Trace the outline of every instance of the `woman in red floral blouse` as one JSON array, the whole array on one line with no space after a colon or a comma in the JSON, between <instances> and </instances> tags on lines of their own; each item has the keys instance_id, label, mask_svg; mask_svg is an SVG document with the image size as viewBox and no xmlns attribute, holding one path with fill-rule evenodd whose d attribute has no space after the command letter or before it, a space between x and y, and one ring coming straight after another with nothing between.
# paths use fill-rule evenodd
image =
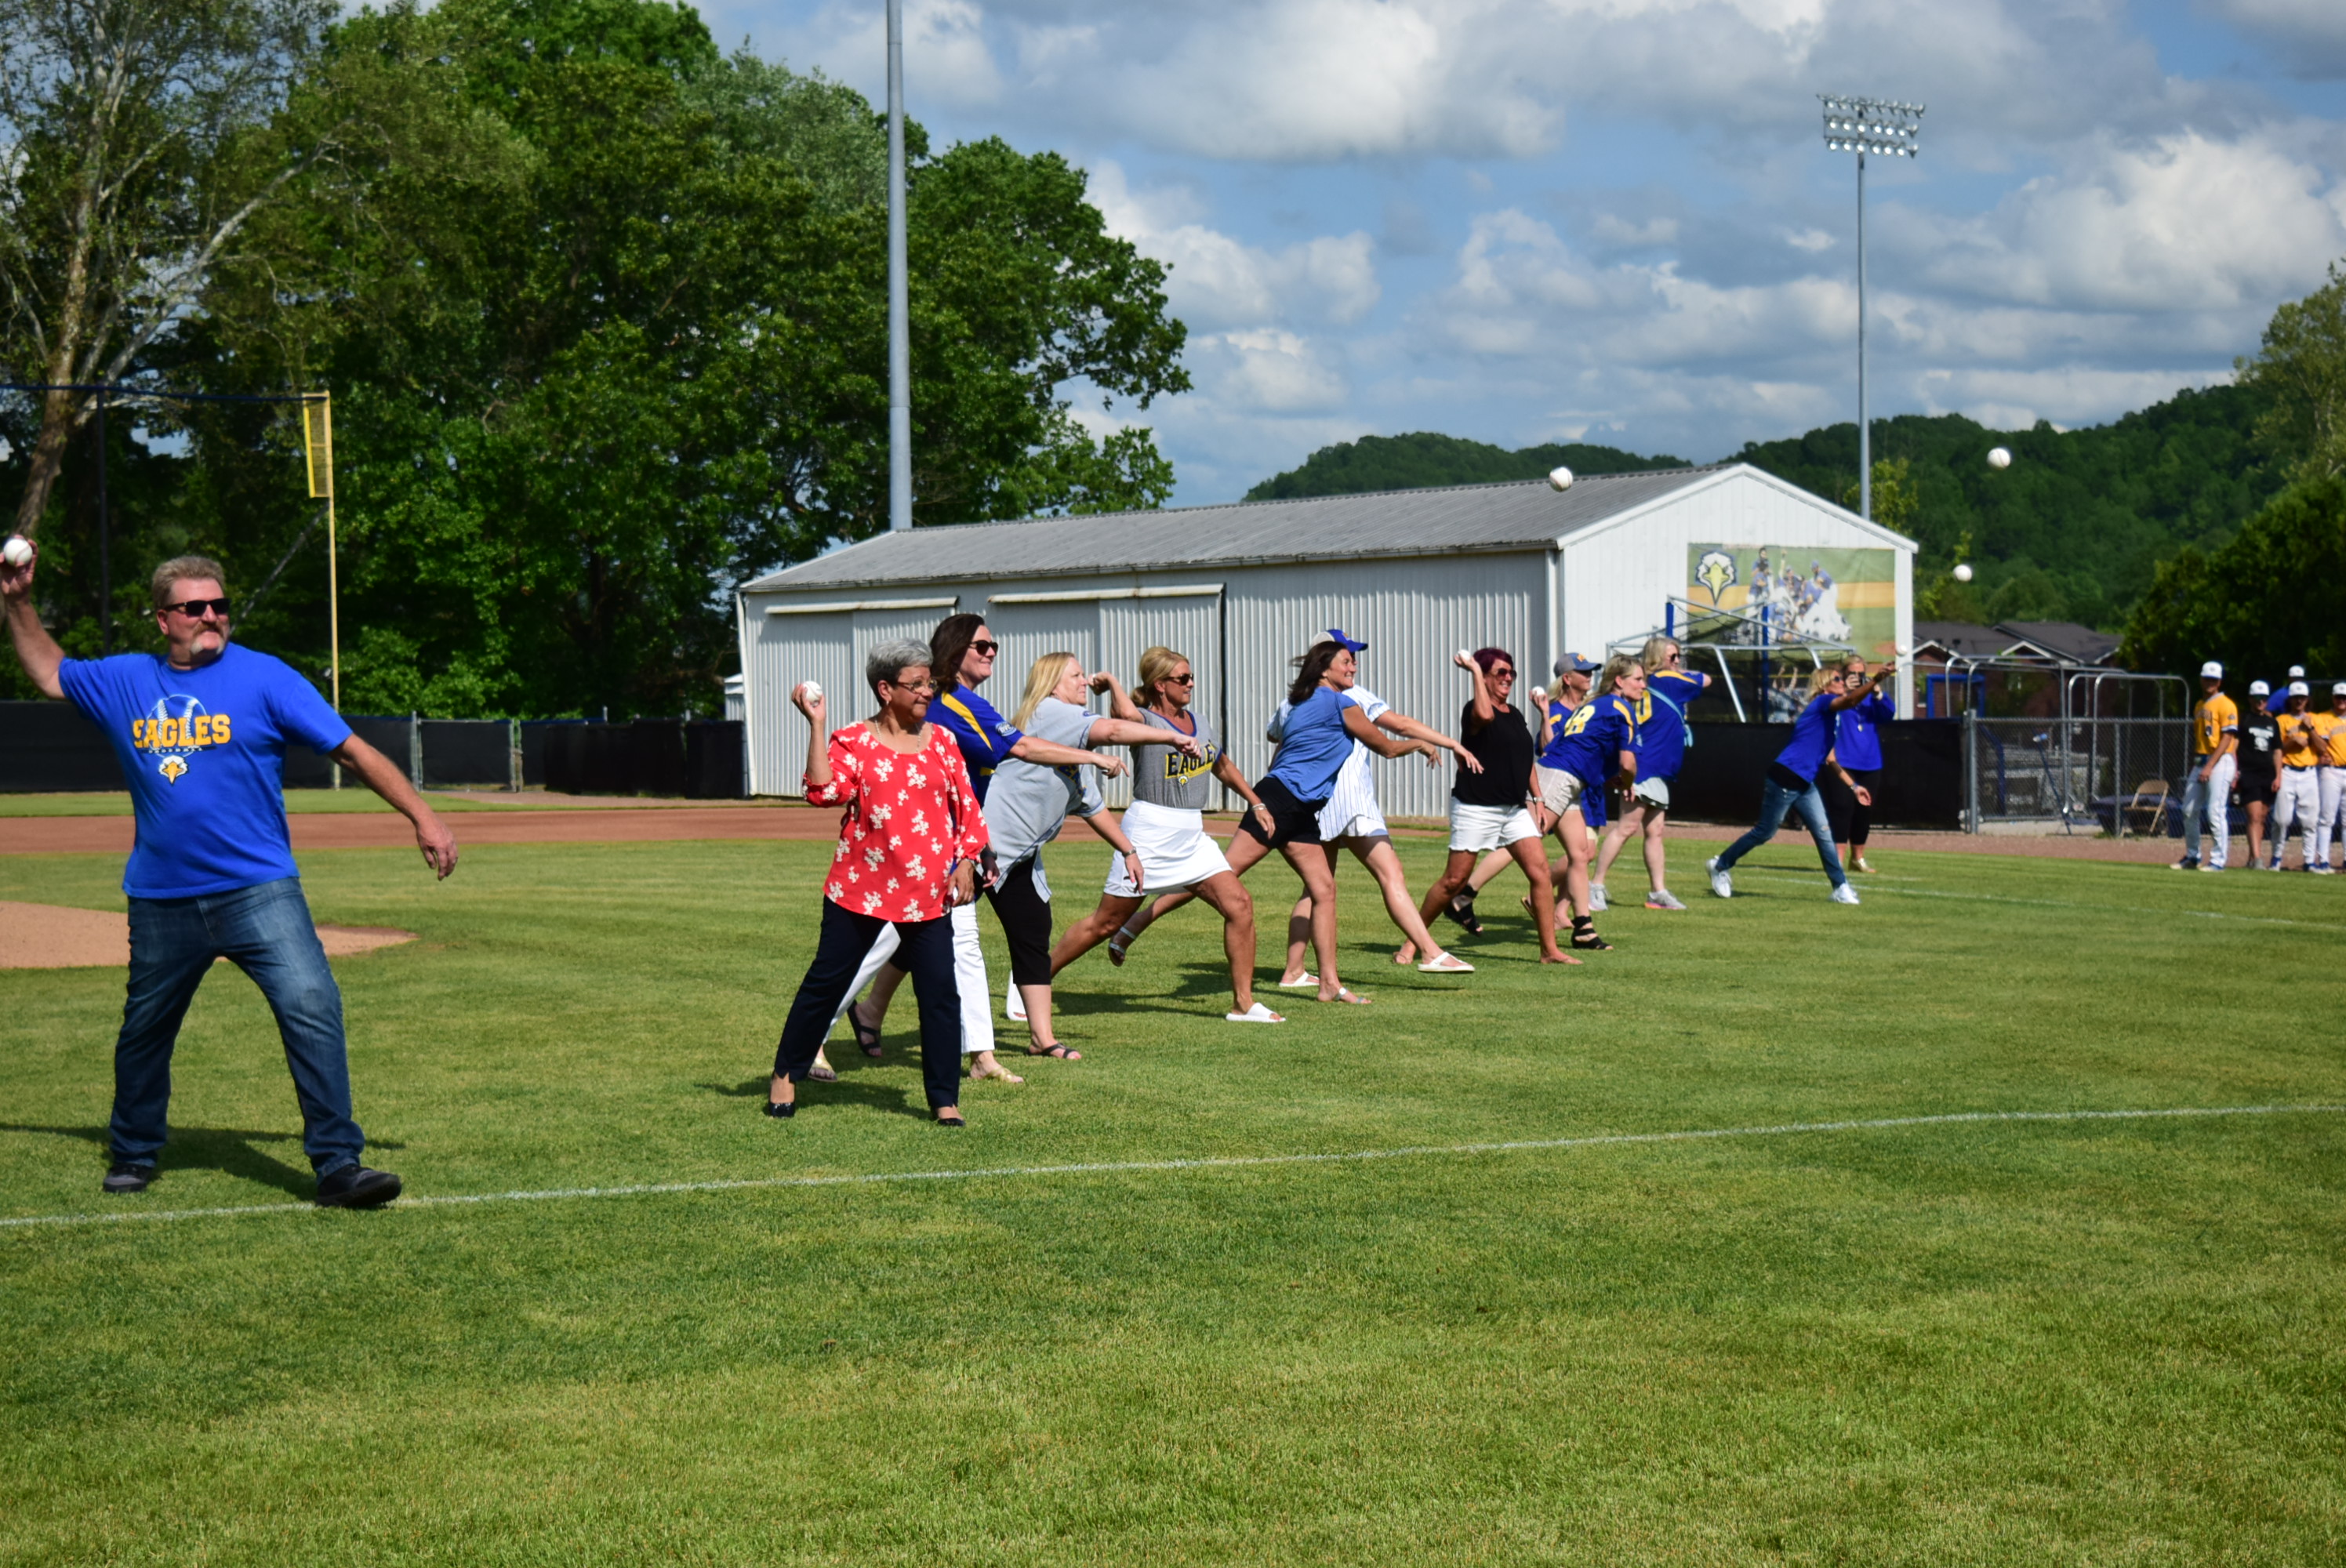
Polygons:
<instances>
[{"instance_id":1,"label":"woman in red floral blouse","mask_svg":"<svg viewBox=\"0 0 2346 1568\"><path fill-rule=\"evenodd\" d=\"M926 645L902 640L880 644L867 656L865 674L881 708L872 719L828 734L825 699L800 687L792 696L811 724L804 795L811 804L844 806L841 839L826 881L818 950L798 992L779 1043L766 1115L781 1118L794 1115L797 1093L865 955L882 930L892 923L901 941L896 960L913 977L918 1000L927 1099L940 1125L960 1128L961 1018L947 911L975 895L975 860L989 838L959 749L944 728L924 722L933 689Z\"/></svg>"}]
</instances>

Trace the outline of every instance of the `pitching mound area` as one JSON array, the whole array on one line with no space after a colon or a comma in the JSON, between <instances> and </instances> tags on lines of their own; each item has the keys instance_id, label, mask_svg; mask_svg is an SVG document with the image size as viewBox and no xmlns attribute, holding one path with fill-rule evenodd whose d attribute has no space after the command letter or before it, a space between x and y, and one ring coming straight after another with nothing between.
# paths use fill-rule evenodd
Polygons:
<instances>
[{"instance_id":1,"label":"pitching mound area","mask_svg":"<svg viewBox=\"0 0 2346 1568\"><path fill-rule=\"evenodd\" d=\"M128 968L128 917L120 913L38 903L0 901L0 969ZM415 940L414 932L386 927L356 927L321 924L316 928L330 959L352 956Z\"/></svg>"}]
</instances>

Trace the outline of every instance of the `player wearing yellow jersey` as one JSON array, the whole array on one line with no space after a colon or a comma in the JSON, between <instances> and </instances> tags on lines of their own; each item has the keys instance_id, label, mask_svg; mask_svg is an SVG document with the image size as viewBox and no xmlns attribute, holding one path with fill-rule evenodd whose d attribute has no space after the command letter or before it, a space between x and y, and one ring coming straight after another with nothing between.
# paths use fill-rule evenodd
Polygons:
<instances>
[{"instance_id":1,"label":"player wearing yellow jersey","mask_svg":"<svg viewBox=\"0 0 2346 1568\"><path fill-rule=\"evenodd\" d=\"M2308 869L2319 873L2331 873L2330 849L2335 830L2346 829L2346 800L2341 800L2346 786L2346 681L2333 685L2331 711L2308 713L2316 739L2317 817Z\"/></svg>"},{"instance_id":2,"label":"player wearing yellow jersey","mask_svg":"<svg viewBox=\"0 0 2346 1568\"><path fill-rule=\"evenodd\" d=\"M2275 799L2271 869L2279 871L2292 823L2303 835L2303 869L2312 870L2315 824L2320 804L2317 768L2326 755L2316 738L2314 716L2308 714L2310 687L2303 679L2290 682L2285 708L2276 716L2278 728L2279 788Z\"/></svg>"},{"instance_id":3,"label":"player wearing yellow jersey","mask_svg":"<svg viewBox=\"0 0 2346 1568\"><path fill-rule=\"evenodd\" d=\"M2229 854L2229 804L2237 762L2239 716L2237 707L2222 691L2223 669L2219 662L2208 661L2200 671L2204 695L2192 715L2193 763L2187 779L2183 805L2186 852L2172 869L2221 871ZM2212 853L2203 864L2200 858L2200 834L2203 817L2213 838Z\"/></svg>"}]
</instances>

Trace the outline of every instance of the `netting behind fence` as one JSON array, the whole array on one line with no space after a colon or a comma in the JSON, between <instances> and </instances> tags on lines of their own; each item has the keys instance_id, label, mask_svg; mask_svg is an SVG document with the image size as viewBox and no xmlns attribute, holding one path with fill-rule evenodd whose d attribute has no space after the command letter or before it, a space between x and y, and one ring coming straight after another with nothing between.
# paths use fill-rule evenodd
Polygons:
<instances>
[{"instance_id":1,"label":"netting behind fence","mask_svg":"<svg viewBox=\"0 0 2346 1568\"><path fill-rule=\"evenodd\" d=\"M1968 727L1970 811L1977 824L2031 821L2061 822L2081 830L2165 835L2173 830L2190 760L2188 724L2182 719L1977 718Z\"/></svg>"}]
</instances>

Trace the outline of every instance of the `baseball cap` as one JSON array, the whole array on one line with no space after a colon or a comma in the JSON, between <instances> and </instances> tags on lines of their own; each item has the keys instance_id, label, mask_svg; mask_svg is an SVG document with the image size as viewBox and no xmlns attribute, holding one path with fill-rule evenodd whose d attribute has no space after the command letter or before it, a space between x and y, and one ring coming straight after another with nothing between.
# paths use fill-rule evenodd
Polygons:
<instances>
[{"instance_id":1,"label":"baseball cap","mask_svg":"<svg viewBox=\"0 0 2346 1568\"><path fill-rule=\"evenodd\" d=\"M2290 682L2288 687L2288 695L2294 697L2310 697L2310 688L2308 683L2300 678Z\"/></svg>"},{"instance_id":2,"label":"baseball cap","mask_svg":"<svg viewBox=\"0 0 2346 1568\"><path fill-rule=\"evenodd\" d=\"M2268 683L2260 679L2251 682L2248 689L2249 696L2259 697L2270 695L2270 688Z\"/></svg>"},{"instance_id":3,"label":"baseball cap","mask_svg":"<svg viewBox=\"0 0 2346 1568\"><path fill-rule=\"evenodd\" d=\"M2300 665L2291 665L2289 671L2289 677L2292 681L2302 680L2306 675L2305 667Z\"/></svg>"},{"instance_id":4,"label":"baseball cap","mask_svg":"<svg viewBox=\"0 0 2346 1568\"><path fill-rule=\"evenodd\" d=\"M1331 627L1327 630L1327 639L1339 643L1346 648L1356 653L1366 650L1369 645L1362 641L1352 638L1341 629Z\"/></svg>"},{"instance_id":5,"label":"baseball cap","mask_svg":"<svg viewBox=\"0 0 2346 1568\"><path fill-rule=\"evenodd\" d=\"M1588 674L1597 672L1602 667L1596 662L1586 659L1576 653L1567 653L1556 662L1552 670L1557 677L1568 672Z\"/></svg>"},{"instance_id":6,"label":"baseball cap","mask_svg":"<svg viewBox=\"0 0 2346 1568\"><path fill-rule=\"evenodd\" d=\"M2346 696L2346 680L2333 684L2332 696Z\"/></svg>"},{"instance_id":7,"label":"baseball cap","mask_svg":"<svg viewBox=\"0 0 2346 1568\"><path fill-rule=\"evenodd\" d=\"M2211 660L2203 664L2199 672L2201 678L2222 679L2224 672L2221 663Z\"/></svg>"}]
</instances>

